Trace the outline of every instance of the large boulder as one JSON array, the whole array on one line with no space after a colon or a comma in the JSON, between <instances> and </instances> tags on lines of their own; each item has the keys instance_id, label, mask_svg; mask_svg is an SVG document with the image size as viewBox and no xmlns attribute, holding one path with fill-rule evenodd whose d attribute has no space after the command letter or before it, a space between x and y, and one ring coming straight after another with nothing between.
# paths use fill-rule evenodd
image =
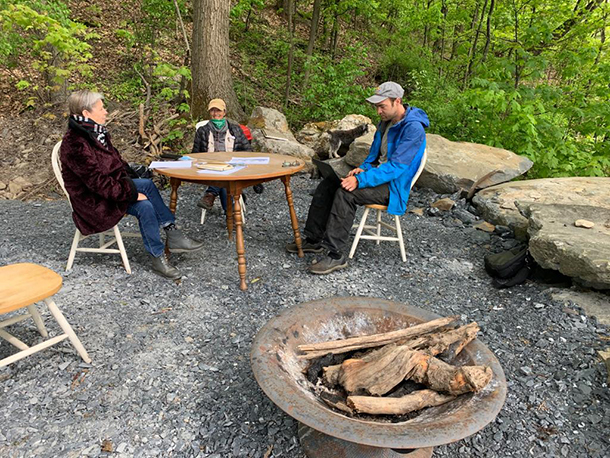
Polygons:
<instances>
[{"instance_id":1,"label":"large boulder","mask_svg":"<svg viewBox=\"0 0 610 458\"><path fill-rule=\"evenodd\" d=\"M330 131L349 131L361 125L369 125L368 130L374 132L375 129L371 122L370 118L362 115L350 114L339 120L316 122L306 124L296 135L296 139L300 142L310 147L314 150L318 157L323 159L329 157L329 153L331 149L330 140L331 138Z\"/></svg>"},{"instance_id":2,"label":"large boulder","mask_svg":"<svg viewBox=\"0 0 610 458\"><path fill-rule=\"evenodd\" d=\"M297 140L301 143L312 148L318 157L327 157L330 149L330 135L327 131L334 129L338 123L338 121L323 121L321 122L314 122L306 124L296 135Z\"/></svg>"},{"instance_id":3,"label":"large boulder","mask_svg":"<svg viewBox=\"0 0 610 458\"><path fill-rule=\"evenodd\" d=\"M508 181L526 172L534 164L529 159L515 154L507 150L474 143L458 142L453 142L434 134L427 134L427 162L424 170L417 183L421 187L431 188L438 193L445 194L453 193L461 189L469 190L475 182L489 174L487 178L476 184L478 189L484 188Z\"/></svg>"},{"instance_id":4,"label":"large boulder","mask_svg":"<svg viewBox=\"0 0 610 458\"><path fill-rule=\"evenodd\" d=\"M524 241L527 237L528 219L521 214L516 205L517 201L554 205L570 205L589 206L593 208L599 208L610 209L610 178L592 177L573 177L567 178L539 179L504 183L479 191L472 200L484 219L498 225L509 226L518 238Z\"/></svg>"},{"instance_id":5,"label":"large boulder","mask_svg":"<svg viewBox=\"0 0 610 458\"><path fill-rule=\"evenodd\" d=\"M524 217L528 218L529 250L536 262L544 268L558 270L563 274L574 278L586 286L601 289L610 289L610 209L583 205L557 204L547 204L518 202L517 205ZM587 227L580 226L582 220L588 221Z\"/></svg>"},{"instance_id":6,"label":"large boulder","mask_svg":"<svg viewBox=\"0 0 610 458\"><path fill-rule=\"evenodd\" d=\"M377 129L371 125L368 132L364 135L355 139L350 146L345 158L346 163L353 167L357 167L362 164L368 155Z\"/></svg>"},{"instance_id":7,"label":"large boulder","mask_svg":"<svg viewBox=\"0 0 610 458\"><path fill-rule=\"evenodd\" d=\"M297 142L289 127L285 116L277 110L264 107L255 107L248 122L248 126L251 130L253 151L259 151L287 155L303 159L309 164L309 170L311 167L311 158L315 155L312 148Z\"/></svg>"}]
</instances>

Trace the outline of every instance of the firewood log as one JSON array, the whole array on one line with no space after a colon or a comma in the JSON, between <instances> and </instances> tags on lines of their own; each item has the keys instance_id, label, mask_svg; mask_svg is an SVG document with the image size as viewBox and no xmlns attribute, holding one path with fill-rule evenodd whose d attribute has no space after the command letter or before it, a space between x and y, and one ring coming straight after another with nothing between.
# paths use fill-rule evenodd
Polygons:
<instances>
[{"instance_id":1,"label":"firewood log","mask_svg":"<svg viewBox=\"0 0 610 458\"><path fill-rule=\"evenodd\" d=\"M402 415L428 407L437 406L455 399L455 396L441 394L429 389L420 390L398 398L365 396L348 396L347 401L347 405L352 409L358 412L376 415Z\"/></svg>"},{"instance_id":2,"label":"firewood log","mask_svg":"<svg viewBox=\"0 0 610 458\"><path fill-rule=\"evenodd\" d=\"M422 384L436 391L456 395L472 391L478 391L488 384L493 374L490 368L483 366L469 366L455 367L420 351L412 350L404 346L397 346L376 361L365 361L361 359L348 359L342 363L338 379L340 383L348 393L367 392L373 395L382 395L388 392L406 378Z\"/></svg>"},{"instance_id":3,"label":"firewood log","mask_svg":"<svg viewBox=\"0 0 610 458\"><path fill-rule=\"evenodd\" d=\"M460 317L454 316L430 321L404 329L385 333L319 343L315 344L304 344L298 346L299 351L306 353L298 357L301 359L313 359L330 353L335 354L344 353L364 348L379 347L395 342L415 337L435 331L456 321Z\"/></svg>"},{"instance_id":4,"label":"firewood log","mask_svg":"<svg viewBox=\"0 0 610 458\"><path fill-rule=\"evenodd\" d=\"M455 356L471 341L476 337L479 328L478 323L474 322L453 330L437 333L433 333L404 342L401 345L407 349L418 349L434 356L438 354L450 351L451 356ZM330 386L338 385L341 365L339 364L323 368L323 377L326 384ZM395 343L368 352L357 359L367 362L378 360L386 353L396 347Z\"/></svg>"}]
</instances>

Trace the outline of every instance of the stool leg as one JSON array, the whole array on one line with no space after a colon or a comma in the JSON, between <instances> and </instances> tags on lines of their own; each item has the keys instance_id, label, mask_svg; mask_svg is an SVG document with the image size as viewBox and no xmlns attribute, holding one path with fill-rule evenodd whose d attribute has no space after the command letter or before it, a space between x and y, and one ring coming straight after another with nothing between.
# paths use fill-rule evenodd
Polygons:
<instances>
[{"instance_id":1,"label":"stool leg","mask_svg":"<svg viewBox=\"0 0 610 458\"><path fill-rule=\"evenodd\" d=\"M21 350L28 350L30 347L26 344L14 336L10 334L2 329L0 329L0 337L8 342L12 345L16 347Z\"/></svg>"},{"instance_id":2,"label":"stool leg","mask_svg":"<svg viewBox=\"0 0 610 458\"><path fill-rule=\"evenodd\" d=\"M75 333L72 328L63 315L54 302L51 298L44 299L51 313L54 317L62 329L66 334L73 345L76 349L79 354L86 363L91 363L91 360L81 342Z\"/></svg>"},{"instance_id":3,"label":"stool leg","mask_svg":"<svg viewBox=\"0 0 610 458\"><path fill-rule=\"evenodd\" d=\"M103 232L99 233L99 242L100 248L104 245L105 241L105 234L106 233Z\"/></svg>"},{"instance_id":4,"label":"stool leg","mask_svg":"<svg viewBox=\"0 0 610 458\"><path fill-rule=\"evenodd\" d=\"M365 207L364 211L353 242L349 255L349 259L352 259L355 252L361 236L367 219L370 208Z\"/></svg>"},{"instance_id":5,"label":"stool leg","mask_svg":"<svg viewBox=\"0 0 610 458\"><path fill-rule=\"evenodd\" d=\"M378 239L376 240L376 244L379 245L380 243L379 237L381 236L381 210L377 209L376 221L377 229L377 235Z\"/></svg>"},{"instance_id":6,"label":"stool leg","mask_svg":"<svg viewBox=\"0 0 610 458\"><path fill-rule=\"evenodd\" d=\"M76 229L68 259L66 269L66 271L69 271L72 267L81 235L80 230Z\"/></svg>"},{"instance_id":7,"label":"stool leg","mask_svg":"<svg viewBox=\"0 0 610 458\"><path fill-rule=\"evenodd\" d=\"M400 219L398 215L394 215L395 217L396 228L399 244L402 260L404 262L406 262L406 254L401 226L400 221Z\"/></svg>"},{"instance_id":8,"label":"stool leg","mask_svg":"<svg viewBox=\"0 0 610 458\"><path fill-rule=\"evenodd\" d=\"M42 319L35 305L33 304L32 304L27 307L29 312L33 319L38 330L43 337L48 337L48 334L45 327Z\"/></svg>"}]
</instances>

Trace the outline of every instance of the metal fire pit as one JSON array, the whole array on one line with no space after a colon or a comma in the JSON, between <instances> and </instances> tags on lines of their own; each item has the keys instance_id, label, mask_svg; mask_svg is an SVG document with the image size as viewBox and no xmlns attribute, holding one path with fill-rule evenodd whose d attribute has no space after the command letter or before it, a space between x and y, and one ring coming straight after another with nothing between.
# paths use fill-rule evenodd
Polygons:
<instances>
[{"instance_id":1,"label":"metal fire pit","mask_svg":"<svg viewBox=\"0 0 610 458\"><path fill-rule=\"evenodd\" d=\"M390 331L439 318L436 314L414 307L381 299L361 297L337 297L300 304L284 311L267 323L256 336L251 353L251 363L256 380L269 398L285 412L303 424L299 429L302 448L309 458L376 457L431 457L432 447L457 441L475 433L492 421L501 409L506 397L506 380L501 366L489 349L476 339L467 346L453 363L459 365L485 365L491 367L494 375L487 387L479 393L463 395L448 403L427 409L411 420L395 423L350 418L332 410L311 391L309 383L302 372L310 362L297 359L297 345Z\"/></svg>"}]
</instances>

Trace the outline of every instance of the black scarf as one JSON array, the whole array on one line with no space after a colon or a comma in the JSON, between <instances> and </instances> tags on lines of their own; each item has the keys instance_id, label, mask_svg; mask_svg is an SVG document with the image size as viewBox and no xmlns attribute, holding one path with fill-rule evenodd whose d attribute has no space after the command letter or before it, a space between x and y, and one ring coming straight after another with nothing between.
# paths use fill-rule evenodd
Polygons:
<instances>
[{"instance_id":1,"label":"black scarf","mask_svg":"<svg viewBox=\"0 0 610 458\"><path fill-rule=\"evenodd\" d=\"M103 125L101 125L86 117L74 114L70 116L70 121L74 122L90 134L92 138L97 140L106 147L108 147L108 145L106 137L108 133L107 128Z\"/></svg>"}]
</instances>

